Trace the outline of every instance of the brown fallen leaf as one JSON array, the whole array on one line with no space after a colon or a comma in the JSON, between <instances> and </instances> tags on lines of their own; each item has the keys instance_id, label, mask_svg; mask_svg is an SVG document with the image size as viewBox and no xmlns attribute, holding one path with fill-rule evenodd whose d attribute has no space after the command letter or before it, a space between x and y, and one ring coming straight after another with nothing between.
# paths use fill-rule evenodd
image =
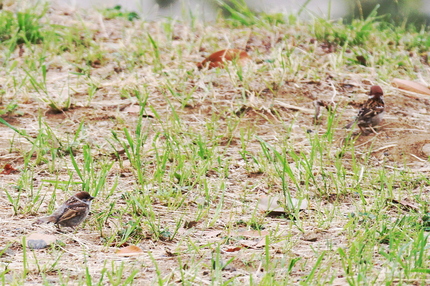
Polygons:
<instances>
[{"instance_id":1,"label":"brown fallen leaf","mask_svg":"<svg viewBox=\"0 0 430 286\"><path fill-rule=\"evenodd\" d=\"M173 252L168 248L166 246L165 251L168 257L174 257L178 255L178 253L175 253Z\"/></svg>"},{"instance_id":2,"label":"brown fallen leaf","mask_svg":"<svg viewBox=\"0 0 430 286\"><path fill-rule=\"evenodd\" d=\"M267 231L245 230L247 231L238 231L231 234L232 236L248 238L249 239L244 239L240 241L240 243L242 247L251 248L257 248L265 246L266 236L271 234Z\"/></svg>"},{"instance_id":3,"label":"brown fallen leaf","mask_svg":"<svg viewBox=\"0 0 430 286\"><path fill-rule=\"evenodd\" d=\"M359 56L356 56L356 58L359 64L366 66L367 65L367 61L365 57L361 55L357 55Z\"/></svg>"},{"instance_id":4,"label":"brown fallen leaf","mask_svg":"<svg viewBox=\"0 0 430 286\"><path fill-rule=\"evenodd\" d=\"M265 246L266 240L265 238L262 238L257 241L247 240L242 240L240 243L242 247L247 248L260 248Z\"/></svg>"},{"instance_id":5,"label":"brown fallen leaf","mask_svg":"<svg viewBox=\"0 0 430 286\"><path fill-rule=\"evenodd\" d=\"M430 89L425 86L425 85L415 82L396 78L392 80L392 85L397 88L413 92L421 94L430 95Z\"/></svg>"},{"instance_id":6,"label":"brown fallen leaf","mask_svg":"<svg viewBox=\"0 0 430 286\"><path fill-rule=\"evenodd\" d=\"M419 206L416 205L412 203L407 201L408 200L401 200L391 199L386 200L389 201L395 204L401 205L400 206L403 210L408 211L414 210L415 211L419 211Z\"/></svg>"},{"instance_id":7,"label":"brown fallen leaf","mask_svg":"<svg viewBox=\"0 0 430 286\"><path fill-rule=\"evenodd\" d=\"M143 254L143 250L137 246L133 245L132 245L125 247L117 251L116 254L119 256L135 256Z\"/></svg>"},{"instance_id":8,"label":"brown fallen leaf","mask_svg":"<svg viewBox=\"0 0 430 286\"><path fill-rule=\"evenodd\" d=\"M234 248L229 248L224 251L228 252L236 252L242 249L240 248L242 247L232 247Z\"/></svg>"},{"instance_id":9,"label":"brown fallen leaf","mask_svg":"<svg viewBox=\"0 0 430 286\"><path fill-rule=\"evenodd\" d=\"M317 241L319 237L318 234L319 233L314 232L311 232L303 234L302 239L302 240L306 241L313 242Z\"/></svg>"},{"instance_id":10,"label":"brown fallen leaf","mask_svg":"<svg viewBox=\"0 0 430 286\"><path fill-rule=\"evenodd\" d=\"M298 209L303 210L308 208L308 202L306 199L298 200L300 199L291 198L291 202L286 201L285 209L283 206L284 201L281 196L265 196L265 195L260 198L258 205L259 210L263 212L269 213L274 215L279 214L277 215L286 214L289 210Z\"/></svg>"},{"instance_id":11,"label":"brown fallen leaf","mask_svg":"<svg viewBox=\"0 0 430 286\"><path fill-rule=\"evenodd\" d=\"M261 239L256 243L254 247L257 248L264 247L266 244L266 240L267 239L263 238Z\"/></svg>"},{"instance_id":12,"label":"brown fallen leaf","mask_svg":"<svg viewBox=\"0 0 430 286\"><path fill-rule=\"evenodd\" d=\"M219 67L220 68L224 68L226 61L237 61L238 64L242 66L248 61L252 59L250 57L245 51L238 49L227 49L225 50L217 51L209 56L204 60L200 63L197 63L198 70L207 67L210 69Z\"/></svg>"},{"instance_id":13,"label":"brown fallen leaf","mask_svg":"<svg viewBox=\"0 0 430 286\"><path fill-rule=\"evenodd\" d=\"M248 231L239 231L234 233L233 235L237 236L250 237L255 237L259 238L263 237L270 234L269 233L268 231L262 231L250 230Z\"/></svg>"},{"instance_id":14,"label":"brown fallen leaf","mask_svg":"<svg viewBox=\"0 0 430 286\"><path fill-rule=\"evenodd\" d=\"M140 114L141 107L138 105L130 105L120 110L122 111L132 115L136 115ZM142 115L142 117L147 118L154 118L154 115L148 114L147 114L145 109L145 114Z\"/></svg>"},{"instance_id":15,"label":"brown fallen leaf","mask_svg":"<svg viewBox=\"0 0 430 286\"><path fill-rule=\"evenodd\" d=\"M185 221L184 223L184 227L185 229L189 229L194 227L199 223L196 221Z\"/></svg>"},{"instance_id":16,"label":"brown fallen leaf","mask_svg":"<svg viewBox=\"0 0 430 286\"><path fill-rule=\"evenodd\" d=\"M11 164L6 164L4 167L3 171L0 174L3 174L8 175L12 173L18 172L19 171L14 168L13 167Z\"/></svg>"}]
</instances>

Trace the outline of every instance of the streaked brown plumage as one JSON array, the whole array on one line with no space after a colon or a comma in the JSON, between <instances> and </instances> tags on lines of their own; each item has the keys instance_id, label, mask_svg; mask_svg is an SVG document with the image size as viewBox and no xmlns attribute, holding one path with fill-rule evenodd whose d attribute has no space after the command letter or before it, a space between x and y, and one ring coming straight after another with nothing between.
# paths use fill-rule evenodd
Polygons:
<instances>
[{"instance_id":1,"label":"streaked brown plumage","mask_svg":"<svg viewBox=\"0 0 430 286\"><path fill-rule=\"evenodd\" d=\"M369 99L365 103L358 113L355 120L348 124L345 128L350 128L356 122L362 133L367 134L366 128L370 128L374 132L376 133L372 127L378 125L382 120L384 115L385 105L383 98L383 92L381 86L372 86L369 93Z\"/></svg>"},{"instance_id":2,"label":"streaked brown plumage","mask_svg":"<svg viewBox=\"0 0 430 286\"><path fill-rule=\"evenodd\" d=\"M87 192L80 192L69 198L65 203L64 203L53 213L49 216L40 218L35 222L36 224L47 223L54 223L57 227L61 226L73 228L83 222L88 215L90 211L91 202L94 198Z\"/></svg>"}]
</instances>

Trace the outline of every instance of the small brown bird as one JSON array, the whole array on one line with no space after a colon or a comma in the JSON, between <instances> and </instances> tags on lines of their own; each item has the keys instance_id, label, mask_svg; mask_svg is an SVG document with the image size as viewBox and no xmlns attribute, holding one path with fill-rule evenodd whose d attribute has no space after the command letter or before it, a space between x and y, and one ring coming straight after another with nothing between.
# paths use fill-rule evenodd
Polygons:
<instances>
[{"instance_id":1,"label":"small brown bird","mask_svg":"<svg viewBox=\"0 0 430 286\"><path fill-rule=\"evenodd\" d=\"M45 217L40 218L35 222L36 224L47 223L54 223L59 229L60 226L69 227L73 228L83 222L88 215L90 211L91 202L94 198L87 192L80 192L71 197L56 210L52 215Z\"/></svg>"},{"instance_id":2,"label":"small brown bird","mask_svg":"<svg viewBox=\"0 0 430 286\"><path fill-rule=\"evenodd\" d=\"M237 61L238 64L243 66L247 61L251 59L249 55L245 51L238 49L227 49L225 50L217 51L209 56L204 60L200 63L197 63L198 70L207 67L210 69L218 67L220 68L224 68L226 61Z\"/></svg>"},{"instance_id":3,"label":"small brown bird","mask_svg":"<svg viewBox=\"0 0 430 286\"><path fill-rule=\"evenodd\" d=\"M366 128L370 128L375 134L376 132L372 127L379 124L383 118L385 106L383 98L383 92L380 86L372 86L370 90L369 97L368 99L358 113L355 120L348 124L345 128L349 128L356 122L362 133L367 134Z\"/></svg>"}]
</instances>

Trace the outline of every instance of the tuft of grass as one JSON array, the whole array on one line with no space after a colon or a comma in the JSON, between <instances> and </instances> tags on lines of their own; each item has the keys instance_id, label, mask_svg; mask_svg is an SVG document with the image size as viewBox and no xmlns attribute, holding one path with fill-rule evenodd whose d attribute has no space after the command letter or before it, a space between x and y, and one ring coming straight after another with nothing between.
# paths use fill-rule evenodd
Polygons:
<instances>
[{"instance_id":1,"label":"tuft of grass","mask_svg":"<svg viewBox=\"0 0 430 286\"><path fill-rule=\"evenodd\" d=\"M285 24L285 15L281 13L269 14L262 12L258 13L252 10L244 0L235 0L225 1L217 0L218 5L222 10L227 23L233 27L248 26L275 26L281 24Z\"/></svg>"},{"instance_id":2,"label":"tuft of grass","mask_svg":"<svg viewBox=\"0 0 430 286\"><path fill-rule=\"evenodd\" d=\"M100 10L101 13L104 17L106 19L125 18L129 21L137 20L141 18L140 17L137 13L132 11L132 12L123 11L122 7L121 5L117 5L112 8L108 8Z\"/></svg>"},{"instance_id":3,"label":"tuft of grass","mask_svg":"<svg viewBox=\"0 0 430 286\"><path fill-rule=\"evenodd\" d=\"M380 21L383 16L377 16L378 4L365 19L353 19L350 24L343 24L341 19L334 23L332 20L320 17L316 17L313 28L314 30L314 34L317 40L338 45L342 47L346 45L357 46L368 44L371 41L379 41L380 39L374 37L374 32L384 30L384 26Z\"/></svg>"},{"instance_id":4,"label":"tuft of grass","mask_svg":"<svg viewBox=\"0 0 430 286\"><path fill-rule=\"evenodd\" d=\"M429 263L428 232L430 226L428 199L428 159L420 151L408 156L420 142L402 145L407 138L428 140L428 119L425 99L410 99L388 84L393 77L428 80L428 30L388 24L375 11L368 17L347 23L318 18L303 22L299 16L310 1L306 1L298 15L267 15L254 11L240 0L219 3L229 14L214 23L203 23L190 12L190 21L163 19L152 22L135 19L130 23L126 12L120 7L95 13L91 10L68 13L47 13L41 5L0 12L1 27L0 60L4 67L0 81L0 167L10 163L17 171L9 174L0 169L0 207L1 235L15 239L35 231L51 232L65 242L44 250L32 250L8 241L0 246L0 280L4 284L116 285L143 284L314 285L349 284L354 285L427 283ZM35 217L51 213L72 194L84 190L95 196L89 218L72 233L54 233L50 225L32 226ZM376 134L361 136L354 130L346 131L342 126L355 114L368 85L380 84L387 93L388 118ZM197 71L194 63L213 51L227 48L246 49L254 61L243 67L232 61L223 69ZM267 215L258 209L260 197L278 196L284 209L280 216ZM334 107L322 113L318 124L313 122L313 103L317 98L332 103ZM116 256L117 249L137 244L144 252L129 258ZM293 199L309 201L307 209L296 209ZM405 116L397 112L398 107L412 116Z\"/></svg>"},{"instance_id":5,"label":"tuft of grass","mask_svg":"<svg viewBox=\"0 0 430 286\"><path fill-rule=\"evenodd\" d=\"M0 11L0 39L5 43L9 45L11 50L17 46L15 45L26 44L33 44L42 42L44 39L44 27L40 21L45 15L49 6L46 4L41 7L39 5L20 11L14 13L14 12L3 10Z\"/></svg>"}]
</instances>

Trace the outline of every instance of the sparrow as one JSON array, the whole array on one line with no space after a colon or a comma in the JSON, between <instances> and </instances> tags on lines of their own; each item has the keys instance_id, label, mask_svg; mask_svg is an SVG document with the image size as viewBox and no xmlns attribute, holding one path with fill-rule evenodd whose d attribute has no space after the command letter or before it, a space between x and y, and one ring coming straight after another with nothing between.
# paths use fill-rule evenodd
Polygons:
<instances>
[{"instance_id":1,"label":"sparrow","mask_svg":"<svg viewBox=\"0 0 430 286\"><path fill-rule=\"evenodd\" d=\"M218 51L209 56L204 60L200 63L197 63L198 70L207 67L210 69L218 67L220 68L224 68L225 63L228 61L237 61L238 63L239 64L243 66L246 62L247 61L251 59L249 55L244 51L239 49L228 49L224 50Z\"/></svg>"},{"instance_id":2,"label":"sparrow","mask_svg":"<svg viewBox=\"0 0 430 286\"><path fill-rule=\"evenodd\" d=\"M359 111L354 121L353 121L344 127L348 129L356 122L362 133L366 134L366 128L370 128L375 134L376 132L372 127L379 124L383 118L384 114L384 110L385 106L383 98L383 92L380 86L372 86L370 89L369 96L368 100L365 102L363 106Z\"/></svg>"},{"instance_id":3,"label":"sparrow","mask_svg":"<svg viewBox=\"0 0 430 286\"><path fill-rule=\"evenodd\" d=\"M40 218L35 222L36 224L47 223L53 223L59 228L61 226L73 228L83 222L88 215L90 211L91 202L94 198L87 192L80 192L69 198L65 203L64 203L53 213L49 216Z\"/></svg>"}]
</instances>

